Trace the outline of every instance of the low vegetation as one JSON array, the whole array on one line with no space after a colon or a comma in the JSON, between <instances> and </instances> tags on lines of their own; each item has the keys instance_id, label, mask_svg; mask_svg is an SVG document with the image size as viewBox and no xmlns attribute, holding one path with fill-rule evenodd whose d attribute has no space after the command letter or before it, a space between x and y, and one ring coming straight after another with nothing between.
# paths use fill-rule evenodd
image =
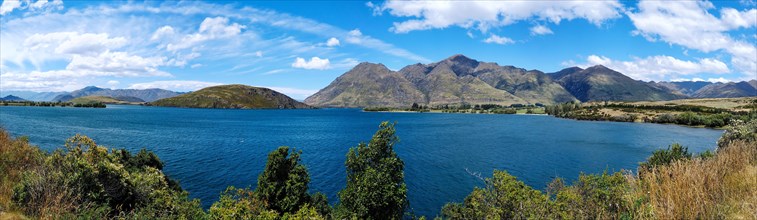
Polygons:
<instances>
[{"instance_id":1,"label":"low vegetation","mask_svg":"<svg viewBox=\"0 0 757 220\"><path fill-rule=\"evenodd\" d=\"M364 111L371 112L419 112L456 113L490 114L545 114L543 105L539 104L534 105L514 104L507 106L492 104L480 104L472 105L468 104L454 105L439 105L431 107L423 105L418 105L417 103L413 103L412 107L406 108L378 107L368 107L363 109Z\"/></svg>"},{"instance_id":2,"label":"low vegetation","mask_svg":"<svg viewBox=\"0 0 757 220\"><path fill-rule=\"evenodd\" d=\"M638 173L627 171L598 174L582 174L572 185L566 185L563 179L558 178L549 184L545 192L532 189L504 171L496 171L493 177L485 180L487 187L475 189L462 203L447 204L442 211L442 218L457 219L665 219L752 219L757 218L757 145L755 139L757 128L757 119L746 123L740 122L728 127L726 133L720 140L721 145L715 153L705 152L695 157L690 154L685 147L675 144L664 150L657 150L646 162L641 163Z\"/></svg>"},{"instance_id":3,"label":"low vegetation","mask_svg":"<svg viewBox=\"0 0 757 220\"><path fill-rule=\"evenodd\" d=\"M105 108L106 106L104 103L100 102L75 103L71 102L46 102L24 101L0 101L0 105L5 106L25 106L48 107L73 107L96 108Z\"/></svg>"},{"instance_id":4,"label":"low vegetation","mask_svg":"<svg viewBox=\"0 0 757 220\"><path fill-rule=\"evenodd\" d=\"M398 140L392 123L383 122L371 140L350 149L345 164L347 175L346 187L338 193L340 201L331 206L322 193L308 194L309 173L300 159L301 152L282 146L270 153L264 171L259 175L256 189L230 187L220 194L220 198L207 210L202 209L198 200L189 198L176 182L162 172L163 164L155 154L145 150L132 154L125 150L108 149L79 134L66 141L65 148L48 153L30 145L26 137L11 138L7 132L0 130L0 218L85 219L358 219L396 219L412 217L408 213L407 187L404 182L404 164L393 150ZM719 141L717 151L693 155L683 146L675 144L654 153L637 171L606 172L599 174L581 174L571 185L561 178L554 179L543 191L532 188L505 171L495 171L493 177L484 179L485 187L475 189L460 203L450 203L444 206L438 219L757 219L757 119L746 122L733 121Z\"/></svg>"},{"instance_id":5,"label":"low vegetation","mask_svg":"<svg viewBox=\"0 0 757 220\"><path fill-rule=\"evenodd\" d=\"M695 102L691 100L681 101L621 103L598 102L588 103L569 102L545 107L546 113L557 117L581 120L606 121L631 122L643 122L692 126L699 126L713 128L721 128L735 121L749 121L757 118L757 98L751 97L747 98L717 99L705 99Z\"/></svg>"}]
</instances>

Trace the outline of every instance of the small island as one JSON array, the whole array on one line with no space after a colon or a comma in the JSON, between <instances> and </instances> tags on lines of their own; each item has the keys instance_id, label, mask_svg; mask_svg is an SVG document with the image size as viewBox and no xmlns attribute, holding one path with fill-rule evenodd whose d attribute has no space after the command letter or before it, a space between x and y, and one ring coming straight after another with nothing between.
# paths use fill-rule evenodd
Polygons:
<instances>
[{"instance_id":1,"label":"small island","mask_svg":"<svg viewBox=\"0 0 757 220\"><path fill-rule=\"evenodd\" d=\"M144 104L150 106L173 107L196 108L246 109L313 109L313 107L295 100L283 94L267 88L248 86L246 85L235 84L231 85L225 85L209 87L193 92L169 98L162 99Z\"/></svg>"}]
</instances>

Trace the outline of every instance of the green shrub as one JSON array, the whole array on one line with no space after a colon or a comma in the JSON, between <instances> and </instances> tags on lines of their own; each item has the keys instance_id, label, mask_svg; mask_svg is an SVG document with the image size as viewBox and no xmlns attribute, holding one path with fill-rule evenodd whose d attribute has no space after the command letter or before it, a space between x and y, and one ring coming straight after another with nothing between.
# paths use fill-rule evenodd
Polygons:
<instances>
[{"instance_id":1,"label":"green shrub","mask_svg":"<svg viewBox=\"0 0 757 220\"><path fill-rule=\"evenodd\" d=\"M719 149L723 148L727 146L731 143L735 141L740 140L753 143L757 143L757 119L753 119L745 122L740 120L734 121L731 125L727 127L725 132L720 138L717 143Z\"/></svg>"},{"instance_id":2,"label":"green shrub","mask_svg":"<svg viewBox=\"0 0 757 220\"><path fill-rule=\"evenodd\" d=\"M408 204L406 186L404 182L404 163L394 152L393 148L398 139L395 135L394 123L382 122L378 130L368 144L361 143L356 147L350 149L345 164L347 171L347 183L345 188L339 192L340 202L337 208L337 218L380 219L400 219L403 215L404 211Z\"/></svg>"},{"instance_id":3,"label":"green shrub","mask_svg":"<svg viewBox=\"0 0 757 220\"><path fill-rule=\"evenodd\" d=\"M662 149L654 151L651 157L648 158L646 162L642 162L640 165L640 169L650 170L657 166L667 165L676 160L688 159L692 159L692 154L688 152L688 148L684 147L676 143L671 145L666 149Z\"/></svg>"}]
</instances>

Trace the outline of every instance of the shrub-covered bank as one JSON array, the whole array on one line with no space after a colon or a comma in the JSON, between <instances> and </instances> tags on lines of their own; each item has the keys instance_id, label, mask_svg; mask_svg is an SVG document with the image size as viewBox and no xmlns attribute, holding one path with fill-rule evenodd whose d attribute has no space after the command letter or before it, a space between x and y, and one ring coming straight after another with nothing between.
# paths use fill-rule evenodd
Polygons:
<instances>
[{"instance_id":1,"label":"shrub-covered bank","mask_svg":"<svg viewBox=\"0 0 757 220\"><path fill-rule=\"evenodd\" d=\"M48 154L31 145L25 137L13 138L4 131L0 131L0 218L83 219L394 219L414 217L408 211L407 188L404 183L404 164L392 149L397 141L393 124L383 122L369 143L362 143L350 150L346 157L347 185L338 193L340 201L331 206L322 193L308 193L309 174L299 158L302 152L282 146L269 154L264 171L260 173L255 189L229 187L208 210L202 210L197 199L190 199L177 183L162 173L163 164L155 154L144 150L134 154L124 150L108 149L83 136L75 136L66 141L65 147ZM533 189L505 171L495 171L493 176L485 180L486 187L474 189L461 203L449 203L441 209L439 219L757 219L757 120L733 121L719 141L717 151L693 155L683 146L675 144L664 150L658 150L635 171L595 174L582 174L572 184L558 177L543 191Z\"/></svg>"},{"instance_id":2,"label":"shrub-covered bank","mask_svg":"<svg viewBox=\"0 0 757 220\"><path fill-rule=\"evenodd\" d=\"M753 104L750 111L734 111L720 108L686 105L640 105L617 103L591 104L583 104L575 102L569 102L545 107L545 112L550 115L557 117L581 120L604 121L631 122L641 122L684 125L689 126L702 126L712 128L720 128L725 126L736 120L747 121L757 118L757 109Z\"/></svg>"}]
</instances>

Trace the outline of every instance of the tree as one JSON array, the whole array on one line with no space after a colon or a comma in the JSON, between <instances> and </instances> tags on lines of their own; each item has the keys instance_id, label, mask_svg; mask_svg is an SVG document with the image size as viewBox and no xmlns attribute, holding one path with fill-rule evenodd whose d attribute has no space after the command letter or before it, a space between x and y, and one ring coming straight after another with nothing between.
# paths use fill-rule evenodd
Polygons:
<instances>
[{"instance_id":1,"label":"tree","mask_svg":"<svg viewBox=\"0 0 757 220\"><path fill-rule=\"evenodd\" d=\"M339 192L340 204L337 210L337 218L380 219L400 219L408 205L406 184L404 182L404 164L394 151L393 147L399 140L395 135L395 123L382 122L371 140L368 144L362 143L350 149L345 163L347 171L347 183L345 189Z\"/></svg>"},{"instance_id":2,"label":"tree","mask_svg":"<svg viewBox=\"0 0 757 220\"><path fill-rule=\"evenodd\" d=\"M294 151L290 151L289 147L283 146L275 150L269 154L265 169L258 177L258 185L256 189L257 196L262 200L267 202L270 209L274 210L280 213L295 213L304 205L310 201L310 197L306 190L308 190L309 176L305 166L301 164L300 156L301 152Z\"/></svg>"}]
</instances>

